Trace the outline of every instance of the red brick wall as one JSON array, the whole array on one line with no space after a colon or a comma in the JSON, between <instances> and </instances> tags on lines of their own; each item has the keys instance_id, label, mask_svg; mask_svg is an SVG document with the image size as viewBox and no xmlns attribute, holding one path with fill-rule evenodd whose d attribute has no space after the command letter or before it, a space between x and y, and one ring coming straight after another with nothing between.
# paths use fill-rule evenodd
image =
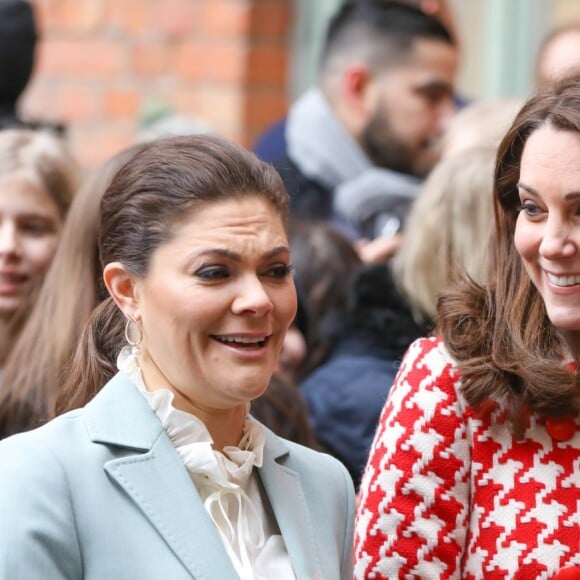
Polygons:
<instances>
[{"instance_id":1,"label":"red brick wall","mask_svg":"<svg viewBox=\"0 0 580 580\"><path fill-rule=\"evenodd\" d=\"M85 165L92 167L136 140L140 130L140 118L143 108L152 100L165 102L179 115L196 118L208 124L217 132L248 146L266 125L282 116L287 106L288 48L293 16L292 0L32 0L36 8L41 36L35 73L21 104L26 115L67 124L70 144Z\"/></svg>"}]
</instances>

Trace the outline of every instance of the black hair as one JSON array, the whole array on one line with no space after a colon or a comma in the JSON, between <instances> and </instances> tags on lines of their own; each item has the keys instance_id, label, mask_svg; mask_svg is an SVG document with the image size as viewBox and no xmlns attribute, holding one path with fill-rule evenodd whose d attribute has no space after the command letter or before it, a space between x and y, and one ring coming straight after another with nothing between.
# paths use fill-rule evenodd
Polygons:
<instances>
[{"instance_id":1,"label":"black hair","mask_svg":"<svg viewBox=\"0 0 580 580\"><path fill-rule=\"evenodd\" d=\"M16 102L27 85L33 70L37 37L36 22L31 4L22 0L1 0L0 5L0 108L7 109L13 109Z\"/></svg>"},{"instance_id":2,"label":"black hair","mask_svg":"<svg viewBox=\"0 0 580 580\"><path fill-rule=\"evenodd\" d=\"M412 6L391 0L346 0L331 19L328 26L322 55L321 66L324 71L335 56L352 53L357 50L366 56L366 64L372 68L382 67L391 60L401 61L412 50L414 41L418 38L424 38L441 41L455 47L455 42L451 34L438 19Z\"/></svg>"}]
</instances>

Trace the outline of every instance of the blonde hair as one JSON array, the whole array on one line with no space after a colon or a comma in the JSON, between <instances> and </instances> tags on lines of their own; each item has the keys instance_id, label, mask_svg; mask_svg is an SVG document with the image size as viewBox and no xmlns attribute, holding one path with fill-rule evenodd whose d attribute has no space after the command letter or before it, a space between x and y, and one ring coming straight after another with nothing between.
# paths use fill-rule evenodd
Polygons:
<instances>
[{"instance_id":1,"label":"blonde hair","mask_svg":"<svg viewBox=\"0 0 580 580\"><path fill-rule=\"evenodd\" d=\"M474 147L484 146L497 148L523 103L520 99L500 99L496 100L479 101L471 103L458 111L451 120L443 138L442 147L442 157L450 156Z\"/></svg>"},{"instance_id":2,"label":"blonde hair","mask_svg":"<svg viewBox=\"0 0 580 580\"><path fill-rule=\"evenodd\" d=\"M399 289L408 301L417 321L433 320L436 316L438 295L443 288L449 284L456 268L462 268L476 281L482 281L485 270L486 243L492 219L493 172L496 154L496 147L476 147L443 159L433 169L411 211L407 221L402 245L394 260L394 273Z\"/></svg>"},{"instance_id":3,"label":"blonde hair","mask_svg":"<svg viewBox=\"0 0 580 580\"><path fill-rule=\"evenodd\" d=\"M498 147L520 108L522 102L516 98L474 102L460 110L452 120L443 139L442 158L430 173L407 219L402 245L392 263L397 287L407 299L418 322L425 323L435 319L439 294L452 280L456 272L464 271L476 281L482 281L485 270L485 260L488 234L492 220L493 170Z\"/></svg>"},{"instance_id":4,"label":"blonde hair","mask_svg":"<svg viewBox=\"0 0 580 580\"><path fill-rule=\"evenodd\" d=\"M82 180L82 169L62 139L50 131L19 128L0 130L0 176L4 176L21 171L36 181L50 196L57 206L63 219Z\"/></svg>"}]
</instances>

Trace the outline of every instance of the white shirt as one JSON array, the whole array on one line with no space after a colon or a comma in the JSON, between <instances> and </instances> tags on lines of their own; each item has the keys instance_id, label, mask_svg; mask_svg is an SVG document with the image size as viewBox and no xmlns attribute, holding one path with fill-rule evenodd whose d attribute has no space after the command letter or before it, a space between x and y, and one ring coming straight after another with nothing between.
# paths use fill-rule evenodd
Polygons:
<instances>
[{"instance_id":1,"label":"white shirt","mask_svg":"<svg viewBox=\"0 0 580 580\"><path fill-rule=\"evenodd\" d=\"M237 446L227 446L221 451L213 450L213 441L204 423L195 416L175 408L172 403L175 394L167 389L148 391L144 383L137 360L138 348L125 347L120 352L117 363L119 369L130 377L156 414L182 460L204 504L206 511L217 528L225 548L240 579L247 580L294 579L295 577L287 550L267 498L262 490L255 467L261 467L265 438L262 425L248 415L245 422L242 437Z\"/></svg>"}]
</instances>

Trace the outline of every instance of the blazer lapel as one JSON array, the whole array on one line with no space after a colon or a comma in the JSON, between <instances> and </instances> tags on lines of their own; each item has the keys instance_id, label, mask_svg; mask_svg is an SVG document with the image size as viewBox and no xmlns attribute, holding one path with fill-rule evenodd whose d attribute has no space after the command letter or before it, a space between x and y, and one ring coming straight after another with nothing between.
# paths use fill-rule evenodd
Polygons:
<instances>
[{"instance_id":1,"label":"blazer lapel","mask_svg":"<svg viewBox=\"0 0 580 580\"><path fill-rule=\"evenodd\" d=\"M259 469L259 473L281 532L295 572L298 579L322 577L318 554L318 543L299 476L297 472L283 465L284 459L291 452L281 440L268 430L266 430L266 442L264 450L263 465Z\"/></svg>"},{"instance_id":2,"label":"blazer lapel","mask_svg":"<svg viewBox=\"0 0 580 580\"><path fill-rule=\"evenodd\" d=\"M195 579L235 578L236 574L216 529L208 515L182 462L156 416L143 397L125 376L117 374L87 407L87 422L91 438L94 442L135 449L135 453L105 462L104 469L125 491L149 520L169 547Z\"/></svg>"}]
</instances>

